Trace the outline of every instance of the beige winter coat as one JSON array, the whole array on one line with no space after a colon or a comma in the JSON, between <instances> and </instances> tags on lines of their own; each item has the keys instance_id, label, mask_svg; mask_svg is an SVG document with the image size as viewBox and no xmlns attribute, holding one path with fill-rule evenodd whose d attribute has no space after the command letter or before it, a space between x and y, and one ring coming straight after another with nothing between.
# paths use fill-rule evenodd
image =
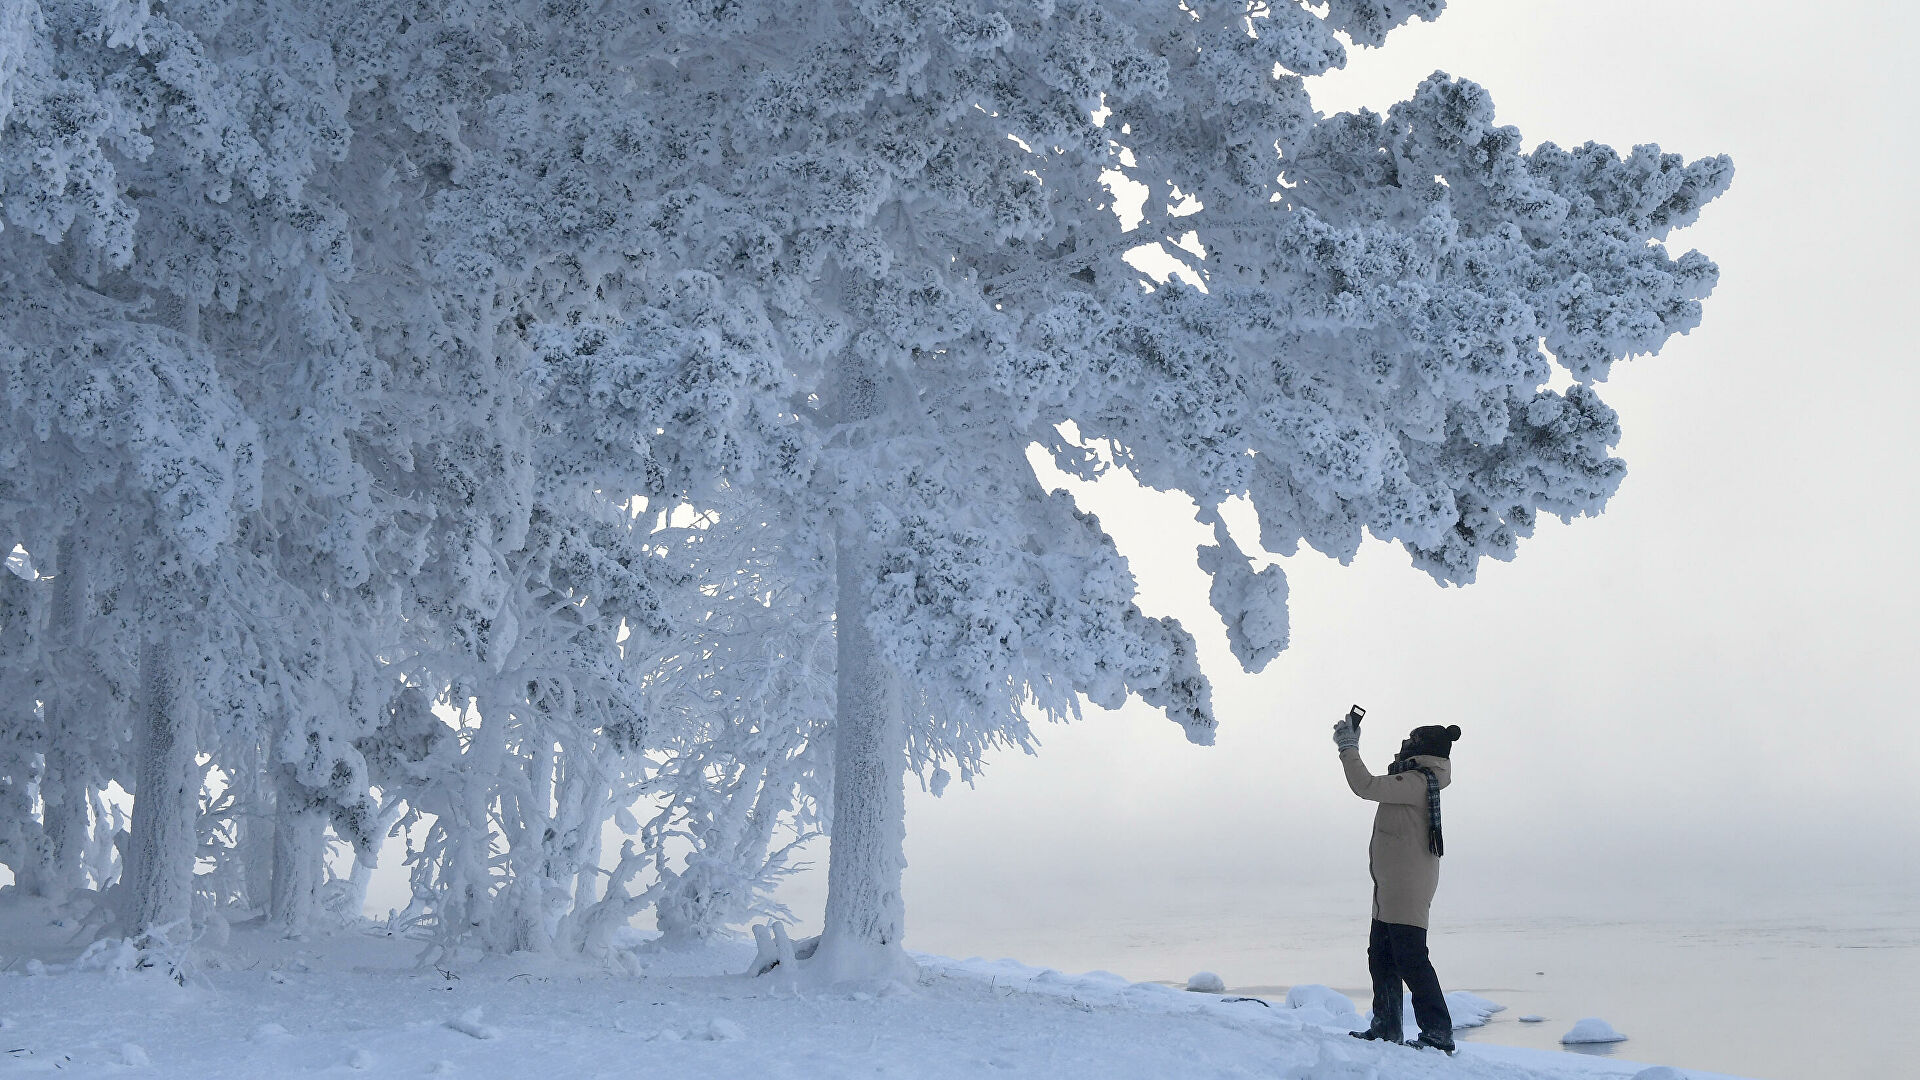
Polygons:
<instances>
[{"instance_id":1,"label":"beige winter coat","mask_svg":"<svg viewBox=\"0 0 1920 1080\"><path fill-rule=\"evenodd\" d=\"M1430 905L1437 888L1440 859L1428 850L1428 814L1426 777L1417 771L1378 776L1370 774L1355 748L1339 752L1350 789L1361 798L1378 803L1369 853L1374 886L1373 917L1384 922L1428 927ZM1432 769L1442 789L1450 783L1450 759L1416 754L1412 762Z\"/></svg>"}]
</instances>

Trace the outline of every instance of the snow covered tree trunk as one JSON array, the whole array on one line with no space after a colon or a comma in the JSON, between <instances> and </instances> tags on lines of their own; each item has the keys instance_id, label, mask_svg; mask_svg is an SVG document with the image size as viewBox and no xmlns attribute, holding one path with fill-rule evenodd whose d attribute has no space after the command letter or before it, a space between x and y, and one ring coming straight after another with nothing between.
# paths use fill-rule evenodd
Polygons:
<instances>
[{"instance_id":1,"label":"snow covered tree trunk","mask_svg":"<svg viewBox=\"0 0 1920 1080\"><path fill-rule=\"evenodd\" d=\"M7 792L6 806L0 810L0 860L12 870L14 887L27 895L46 896L50 894L47 878L48 844L43 828L33 820L32 807L26 790L15 787Z\"/></svg>"},{"instance_id":2,"label":"snow covered tree trunk","mask_svg":"<svg viewBox=\"0 0 1920 1080\"><path fill-rule=\"evenodd\" d=\"M513 826L508 833L511 878L507 887L508 919L505 942L505 952L550 952L554 944L545 911L558 835L552 813L554 753L551 736L530 735L526 760L522 770L520 790L511 800Z\"/></svg>"},{"instance_id":3,"label":"snow covered tree trunk","mask_svg":"<svg viewBox=\"0 0 1920 1080\"><path fill-rule=\"evenodd\" d=\"M303 934L310 928L324 871L326 814L298 786L285 776L278 783L272 858L272 874L268 916L268 925L289 936Z\"/></svg>"},{"instance_id":4,"label":"snow covered tree trunk","mask_svg":"<svg viewBox=\"0 0 1920 1080\"><path fill-rule=\"evenodd\" d=\"M179 699L171 647L163 641L151 640L143 643L140 655L141 717L127 877L129 901L126 911L129 927L136 935L159 929L178 939L189 926L197 838L195 828L199 779L192 732Z\"/></svg>"},{"instance_id":5,"label":"snow covered tree trunk","mask_svg":"<svg viewBox=\"0 0 1920 1080\"><path fill-rule=\"evenodd\" d=\"M48 738L40 787L45 858L37 884L38 894L62 900L85 883L83 860L89 840L89 797L86 755L80 750L77 726L85 722L66 698L67 688L56 684L43 705ZM51 632L56 646L68 646L76 640L82 615L82 571L76 543L70 535L58 544Z\"/></svg>"},{"instance_id":6,"label":"snow covered tree trunk","mask_svg":"<svg viewBox=\"0 0 1920 1080\"><path fill-rule=\"evenodd\" d=\"M373 873L378 870L377 851L356 854L347 881L349 898L344 906L345 910L355 916L365 917L368 893Z\"/></svg>"},{"instance_id":7,"label":"snow covered tree trunk","mask_svg":"<svg viewBox=\"0 0 1920 1080\"><path fill-rule=\"evenodd\" d=\"M498 920L504 916L494 902L494 830L490 807L499 791L507 745L506 732L510 718L505 691L490 678L478 685L473 708L477 716L461 759L460 786L449 794L449 812L438 825L445 835L440 894L437 898L436 948L429 955L451 960L459 946L469 944L504 952Z\"/></svg>"},{"instance_id":8,"label":"snow covered tree trunk","mask_svg":"<svg viewBox=\"0 0 1920 1080\"><path fill-rule=\"evenodd\" d=\"M569 739L565 743L557 774L554 820L543 840L550 897L554 900L547 913L550 940L564 952L578 952L583 940L581 925L584 915L598 902L602 829L611 815L610 787L604 769L596 759L597 747Z\"/></svg>"},{"instance_id":9,"label":"snow covered tree trunk","mask_svg":"<svg viewBox=\"0 0 1920 1080\"><path fill-rule=\"evenodd\" d=\"M257 739L248 746L241 762L241 771L233 780L244 788L244 809L239 812L237 856L241 861L241 876L249 909L264 914L270 906L273 876L273 834L275 825L268 777L269 757Z\"/></svg>"},{"instance_id":10,"label":"snow covered tree trunk","mask_svg":"<svg viewBox=\"0 0 1920 1080\"><path fill-rule=\"evenodd\" d=\"M828 891L822 937L810 967L823 982L904 978L912 971L903 947L904 913L901 886L904 865L904 775L907 764L904 703L892 671L887 666L867 625L867 588L875 567L857 507L842 507L835 523L835 577L836 693ZM868 441L873 421L883 413L881 376L869 362L844 349L837 359L834 375L840 421L852 447Z\"/></svg>"},{"instance_id":11,"label":"snow covered tree trunk","mask_svg":"<svg viewBox=\"0 0 1920 1080\"><path fill-rule=\"evenodd\" d=\"M379 807L374 834L376 842L372 848L357 853L348 878L350 897L345 909L356 916L365 916L367 896L373 874L377 871L379 849L406 809L406 801L398 795L388 795Z\"/></svg>"},{"instance_id":12,"label":"snow covered tree trunk","mask_svg":"<svg viewBox=\"0 0 1920 1080\"><path fill-rule=\"evenodd\" d=\"M49 740L45 753L45 766L40 783L45 858L36 885L36 894L62 900L84 885L83 859L89 839L88 795L84 756L74 753L70 737L57 736ZM51 698L44 704L49 729L57 732L73 722L67 705Z\"/></svg>"},{"instance_id":13,"label":"snow covered tree trunk","mask_svg":"<svg viewBox=\"0 0 1920 1080\"><path fill-rule=\"evenodd\" d=\"M825 981L901 978L912 970L903 948L904 918L901 884L904 865L904 773L906 766L906 730L900 693L865 623L864 581L870 566L860 545L843 531L836 552L837 711L835 725L828 891L822 939L811 967Z\"/></svg>"}]
</instances>

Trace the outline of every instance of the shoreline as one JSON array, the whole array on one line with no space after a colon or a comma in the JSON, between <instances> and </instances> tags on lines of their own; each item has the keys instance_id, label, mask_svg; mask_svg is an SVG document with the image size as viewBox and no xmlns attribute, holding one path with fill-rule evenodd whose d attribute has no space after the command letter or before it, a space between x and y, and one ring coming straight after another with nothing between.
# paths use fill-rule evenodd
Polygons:
<instances>
[{"instance_id":1,"label":"shoreline","mask_svg":"<svg viewBox=\"0 0 1920 1080\"><path fill-rule=\"evenodd\" d=\"M73 1069L75 1075L190 1075L199 1080L238 1080L318 1071L387 1076L450 1075L482 1080L517 1080L527 1075L629 1078L637 1061L656 1075L766 1076L808 1080L858 1075L937 1080L991 1076L1144 1080L1166 1077L1275 1077L1297 1080L1368 1076L1444 1080L1628 1080L1641 1070L1637 1063L1466 1042L1459 1056L1353 1041L1326 1010L1228 1000L1096 971L1072 974L1006 960L958 959L918 952L913 984L824 989L742 974L753 949L742 941L671 951L631 938L623 968L535 955L489 956L446 968L422 967L418 943L354 927L289 941L249 921L231 927L222 945L197 950L184 987L157 971L129 971L110 948L76 960L71 926L54 925L50 909L0 898L0 1029L6 1032L0 1077ZM1687 1072L1691 1080L1731 1080L1726 1075Z\"/></svg>"}]
</instances>

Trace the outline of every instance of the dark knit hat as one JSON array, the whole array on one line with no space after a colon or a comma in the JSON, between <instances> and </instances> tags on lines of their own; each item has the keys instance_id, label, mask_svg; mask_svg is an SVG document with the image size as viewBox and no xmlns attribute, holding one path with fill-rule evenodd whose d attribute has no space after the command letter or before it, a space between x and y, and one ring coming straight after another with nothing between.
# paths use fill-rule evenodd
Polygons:
<instances>
[{"instance_id":1,"label":"dark knit hat","mask_svg":"<svg viewBox=\"0 0 1920 1080\"><path fill-rule=\"evenodd\" d=\"M1451 745L1461 737L1461 729L1456 725L1443 726L1424 726L1413 729L1409 736L1409 745L1406 752L1407 756L1425 755L1449 758Z\"/></svg>"}]
</instances>

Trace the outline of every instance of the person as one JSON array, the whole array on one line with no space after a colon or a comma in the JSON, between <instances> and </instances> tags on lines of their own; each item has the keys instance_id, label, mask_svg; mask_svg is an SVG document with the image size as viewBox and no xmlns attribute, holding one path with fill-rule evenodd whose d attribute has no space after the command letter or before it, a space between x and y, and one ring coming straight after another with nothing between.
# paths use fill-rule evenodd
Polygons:
<instances>
[{"instance_id":1,"label":"person","mask_svg":"<svg viewBox=\"0 0 1920 1080\"><path fill-rule=\"evenodd\" d=\"M1370 1028L1352 1033L1357 1038L1401 1043L1403 1034L1402 984L1410 991L1419 1035L1406 1044L1455 1053L1451 1019L1437 975L1428 955L1427 938L1430 906L1438 884L1440 859L1443 853L1439 792L1450 784L1450 750L1461 734L1459 726L1414 727L1385 775L1372 775L1360 758L1358 729L1351 714L1334 726L1334 738L1349 786L1358 797L1378 804L1369 851L1374 890L1368 960L1373 986L1373 1008Z\"/></svg>"}]
</instances>

